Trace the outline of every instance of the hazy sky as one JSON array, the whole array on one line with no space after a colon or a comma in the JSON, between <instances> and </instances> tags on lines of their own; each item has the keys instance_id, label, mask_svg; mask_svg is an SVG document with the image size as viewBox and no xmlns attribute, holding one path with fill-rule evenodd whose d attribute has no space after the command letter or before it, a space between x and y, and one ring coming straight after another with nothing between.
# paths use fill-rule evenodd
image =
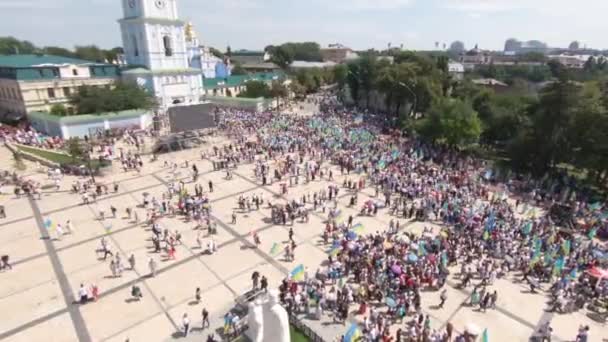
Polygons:
<instances>
[{"instance_id":1,"label":"hazy sky","mask_svg":"<svg viewBox=\"0 0 608 342\"><path fill-rule=\"evenodd\" d=\"M555 47L565 47L574 39L589 47L608 48L608 22L605 18L608 12L608 0L347 0L178 0L180 18L193 22L202 42L224 50L228 43L234 48L262 49L267 44L277 44L287 41L316 41L323 45L338 42L359 49L371 47L384 48L390 42L395 46L402 44L411 49L432 49L435 41L448 43L461 39L469 49L477 42L481 48L502 49L505 39L513 37L523 40L539 39ZM53 45L72 47L77 44L95 44L107 48L121 45L117 20L122 16L121 0L0 0L0 36L10 35L31 41L38 45Z\"/></svg>"}]
</instances>

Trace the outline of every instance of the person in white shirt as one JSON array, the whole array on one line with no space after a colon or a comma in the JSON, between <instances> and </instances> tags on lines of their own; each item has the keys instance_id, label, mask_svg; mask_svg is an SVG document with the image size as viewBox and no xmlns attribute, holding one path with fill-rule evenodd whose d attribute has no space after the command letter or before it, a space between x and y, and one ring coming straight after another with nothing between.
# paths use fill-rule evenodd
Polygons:
<instances>
[{"instance_id":1,"label":"person in white shirt","mask_svg":"<svg viewBox=\"0 0 608 342\"><path fill-rule=\"evenodd\" d=\"M80 304L86 304L86 303L88 300L88 292L86 288L85 288L83 284L81 284L79 289L78 294L80 300Z\"/></svg>"},{"instance_id":2,"label":"person in white shirt","mask_svg":"<svg viewBox=\"0 0 608 342\"><path fill-rule=\"evenodd\" d=\"M189 330L189 323L190 325L189 319L187 313L184 313L182 320L183 327L184 331L184 336L185 338L188 334Z\"/></svg>"}]
</instances>

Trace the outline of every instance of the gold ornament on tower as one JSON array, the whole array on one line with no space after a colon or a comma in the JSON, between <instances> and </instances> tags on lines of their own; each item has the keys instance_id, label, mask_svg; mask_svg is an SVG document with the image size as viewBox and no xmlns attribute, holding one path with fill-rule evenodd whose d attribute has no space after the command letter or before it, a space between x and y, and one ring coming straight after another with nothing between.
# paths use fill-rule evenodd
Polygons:
<instances>
[{"instance_id":1,"label":"gold ornament on tower","mask_svg":"<svg viewBox=\"0 0 608 342\"><path fill-rule=\"evenodd\" d=\"M190 22L188 22L185 26L185 32L186 40L189 41L193 41L196 37L196 35L193 24Z\"/></svg>"}]
</instances>

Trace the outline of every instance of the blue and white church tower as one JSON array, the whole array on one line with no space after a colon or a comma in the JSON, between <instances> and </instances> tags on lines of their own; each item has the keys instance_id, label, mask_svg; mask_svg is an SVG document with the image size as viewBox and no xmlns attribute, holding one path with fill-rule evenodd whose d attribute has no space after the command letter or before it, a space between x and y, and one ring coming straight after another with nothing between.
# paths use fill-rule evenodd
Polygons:
<instances>
[{"instance_id":1,"label":"blue and white church tower","mask_svg":"<svg viewBox=\"0 0 608 342\"><path fill-rule=\"evenodd\" d=\"M151 91L156 97L162 110L179 105L195 105L200 103L203 94L202 71L190 67L186 42L185 27L185 22L179 20L177 8L177 0L122 0L124 18L119 20L126 61L130 69L122 72L124 79L132 80Z\"/></svg>"}]
</instances>

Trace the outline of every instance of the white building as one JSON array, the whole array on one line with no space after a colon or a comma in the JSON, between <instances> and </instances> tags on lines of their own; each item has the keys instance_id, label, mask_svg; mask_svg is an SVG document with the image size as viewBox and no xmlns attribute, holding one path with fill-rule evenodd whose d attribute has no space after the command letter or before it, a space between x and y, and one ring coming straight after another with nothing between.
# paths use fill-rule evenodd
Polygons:
<instances>
[{"instance_id":1,"label":"white building","mask_svg":"<svg viewBox=\"0 0 608 342\"><path fill-rule=\"evenodd\" d=\"M465 68L463 64L457 62L449 61L448 64L448 73L454 77L454 79L459 80L463 79L465 71Z\"/></svg>"},{"instance_id":2,"label":"white building","mask_svg":"<svg viewBox=\"0 0 608 342\"><path fill-rule=\"evenodd\" d=\"M185 23L178 18L177 0L122 0L124 18L119 20L127 64L135 68L122 72L123 77L135 81L149 90L157 97L161 110L176 105L194 105L199 103L203 92L202 73L200 69L190 68L186 43Z\"/></svg>"},{"instance_id":3,"label":"white building","mask_svg":"<svg viewBox=\"0 0 608 342\"><path fill-rule=\"evenodd\" d=\"M208 46L202 46L191 23L186 24L185 32L188 55L189 67L202 70L203 76L205 78L225 77L230 76L231 72L229 64L224 62L222 59L212 54Z\"/></svg>"}]
</instances>

